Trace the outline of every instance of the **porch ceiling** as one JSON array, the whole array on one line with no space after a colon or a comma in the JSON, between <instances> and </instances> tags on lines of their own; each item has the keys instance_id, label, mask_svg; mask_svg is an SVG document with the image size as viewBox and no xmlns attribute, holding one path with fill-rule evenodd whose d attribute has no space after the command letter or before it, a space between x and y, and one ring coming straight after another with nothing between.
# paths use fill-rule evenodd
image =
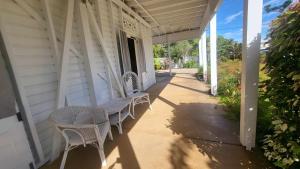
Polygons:
<instances>
[{"instance_id":1,"label":"porch ceiling","mask_svg":"<svg viewBox=\"0 0 300 169\"><path fill-rule=\"evenodd\" d=\"M176 35L176 38L172 37L168 40L174 41L186 39L190 39L196 35L200 36L200 32L204 29L208 22L215 12L221 0L125 0L125 3L135 11L147 21L151 25L152 29L152 34L154 39L154 43L158 43L164 41L163 37L169 36ZM191 33L187 32L191 31Z\"/></svg>"}]
</instances>

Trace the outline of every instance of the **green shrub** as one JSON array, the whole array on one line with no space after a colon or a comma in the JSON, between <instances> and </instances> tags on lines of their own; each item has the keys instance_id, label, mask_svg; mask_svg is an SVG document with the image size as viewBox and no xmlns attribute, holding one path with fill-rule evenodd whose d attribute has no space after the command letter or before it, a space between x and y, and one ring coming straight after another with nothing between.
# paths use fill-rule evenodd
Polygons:
<instances>
[{"instance_id":1,"label":"green shrub","mask_svg":"<svg viewBox=\"0 0 300 169\"><path fill-rule=\"evenodd\" d=\"M278 167L286 169L300 169L300 164L299 160L300 156L300 5L299 3L288 10L276 19L272 24L271 30L269 34L269 46L266 55L266 64L265 69L270 79L267 79L262 87L265 89L264 97L269 99L270 102L274 105L272 126L270 134L267 134L263 142L264 155Z\"/></svg>"},{"instance_id":2,"label":"green shrub","mask_svg":"<svg viewBox=\"0 0 300 169\"><path fill-rule=\"evenodd\" d=\"M154 66L155 70L160 70L161 68L160 58L154 58Z\"/></svg>"},{"instance_id":3,"label":"green shrub","mask_svg":"<svg viewBox=\"0 0 300 169\"><path fill-rule=\"evenodd\" d=\"M218 94L220 97L220 102L227 106L226 107L228 114L228 115L231 119L235 119L235 120L239 119L240 111L240 97L241 95L239 87L240 85L240 74L237 70L234 74L228 74L226 70L222 70L220 74L219 81Z\"/></svg>"},{"instance_id":4,"label":"green shrub","mask_svg":"<svg viewBox=\"0 0 300 169\"><path fill-rule=\"evenodd\" d=\"M203 75L203 66L199 66L198 69L197 74L199 75Z\"/></svg>"},{"instance_id":5,"label":"green shrub","mask_svg":"<svg viewBox=\"0 0 300 169\"><path fill-rule=\"evenodd\" d=\"M189 61L183 64L183 67L186 68L197 68L198 66L198 65L195 61L191 60L192 61Z\"/></svg>"}]
</instances>

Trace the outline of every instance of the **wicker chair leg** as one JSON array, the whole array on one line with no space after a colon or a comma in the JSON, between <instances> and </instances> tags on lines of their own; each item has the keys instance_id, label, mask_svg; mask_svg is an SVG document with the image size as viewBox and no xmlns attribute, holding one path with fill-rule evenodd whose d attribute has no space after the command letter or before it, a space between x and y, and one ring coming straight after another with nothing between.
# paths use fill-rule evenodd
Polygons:
<instances>
[{"instance_id":1,"label":"wicker chair leg","mask_svg":"<svg viewBox=\"0 0 300 169\"><path fill-rule=\"evenodd\" d=\"M121 134L123 133L122 128L122 122L119 122L119 124L117 124L117 127L120 135Z\"/></svg>"},{"instance_id":2,"label":"wicker chair leg","mask_svg":"<svg viewBox=\"0 0 300 169\"><path fill-rule=\"evenodd\" d=\"M104 168L107 164L104 152L103 146L99 146L98 149L99 154L101 161L102 168L103 166Z\"/></svg>"},{"instance_id":3,"label":"wicker chair leg","mask_svg":"<svg viewBox=\"0 0 300 169\"><path fill-rule=\"evenodd\" d=\"M132 108L132 113L134 117L135 115L135 101L133 101L132 105L133 103Z\"/></svg>"},{"instance_id":4,"label":"wicker chair leg","mask_svg":"<svg viewBox=\"0 0 300 169\"><path fill-rule=\"evenodd\" d=\"M69 146L68 148L67 146L64 152L60 167L60 169L64 169L64 168L66 161L69 150Z\"/></svg>"},{"instance_id":5,"label":"wicker chair leg","mask_svg":"<svg viewBox=\"0 0 300 169\"><path fill-rule=\"evenodd\" d=\"M149 105L149 109L152 110L152 108L149 96L147 96L147 100Z\"/></svg>"},{"instance_id":6,"label":"wicker chair leg","mask_svg":"<svg viewBox=\"0 0 300 169\"><path fill-rule=\"evenodd\" d=\"M108 132L108 133L110 140L113 140L113 135L112 134L111 127Z\"/></svg>"}]
</instances>

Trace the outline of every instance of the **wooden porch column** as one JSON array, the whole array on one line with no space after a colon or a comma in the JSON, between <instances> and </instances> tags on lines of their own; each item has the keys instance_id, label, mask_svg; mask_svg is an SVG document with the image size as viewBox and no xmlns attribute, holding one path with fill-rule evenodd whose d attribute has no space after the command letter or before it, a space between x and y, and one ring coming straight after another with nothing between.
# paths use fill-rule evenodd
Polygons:
<instances>
[{"instance_id":1,"label":"wooden porch column","mask_svg":"<svg viewBox=\"0 0 300 169\"><path fill-rule=\"evenodd\" d=\"M246 149L249 150L255 146L256 128L257 112L258 90L259 63L259 55L261 40L262 11L263 5L263 0L244 0L244 11L243 34L242 59L242 69L241 92L241 105L240 128L240 140L242 145L246 146Z\"/></svg>"},{"instance_id":2,"label":"wooden porch column","mask_svg":"<svg viewBox=\"0 0 300 169\"><path fill-rule=\"evenodd\" d=\"M210 23L210 55L211 75L211 94L215 96L217 95L217 45L216 47L217 43L216 26L216 13L211 20Z\"/></svg>"},{"instance_id":3,"label":"wooden porch column","mask_svg":"<svg viewBox=\"0 0 300 169\"><path fill-rule=\"evenodd\" d=\"M87 70L87 75L89 90L91 102L92 106L97 106L97 104L100 99L101 98L97 98L97 92L99 92L100 91L99 86L96 81L97 76L95 64L95 57L93 52L92 35L90 31L90 26L88 17L87 10L82 2L77 2L78 4L79 14L80 28L82 34L83 48L86 57L82 58L84 59L84 63Z\"/></svg>"},{"instance_id":4,"label":"wooden porch column","mask_svg":"<svg viewBox=\"0 0 300 169\"><path fill-rule=\"evenodd\" d=\"M169 38L167 37L168 51L169 65L169 75L172 76L172 64L170 50L170 45Z\"/></svg>"},{"instance_id":5,"label":"wooden porch column","mask_svg":"<svg viewBox=\"0 0 300 169\"><path fill-rule=\"evenodd\" d=\"M199 50L199 54L198 61L199 67L202 67L203 65L203 61L202 48L201 49L202 45L202 40L200 37L198 44L199 42L198 46Z\"/></svg>"},{"instance_id":6,"label":"wooden porch column","mask_svg":"<svg viewBox=\"0 0 300 169\"><path fill-rule=\"evenodd\" d=\"M207 82L207 57L206 42L206 32L204 31L201 38L201 51L203 62L203 73L204 81Z\"/></svg>"}]
</instances>

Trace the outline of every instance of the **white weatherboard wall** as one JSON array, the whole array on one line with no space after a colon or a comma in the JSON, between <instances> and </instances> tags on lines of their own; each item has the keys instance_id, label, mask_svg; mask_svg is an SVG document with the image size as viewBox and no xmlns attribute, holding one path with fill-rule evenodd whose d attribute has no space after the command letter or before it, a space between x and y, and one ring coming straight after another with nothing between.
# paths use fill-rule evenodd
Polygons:
<instances>
[{"instance_id":1,"label":"white weatherboard wall","mask_svg":"<svg viewBox=\"0 0 300 169\"><path fill-rule=\"evenodd\" d=\"M140 27L141 27L141 31L144 48L145 54L146 68L146 72L143 77L143 88L146 89L148 88L155 83L156 83L155 73L154 66L153 52L152 45L152 38L151 29L141 24Z\"/></svg>"},{"instance_id":2,"label":"white weatherboard wall","mask_svg":"<svg viewBox=\"0 0 300 169\"><path fill-rule=\"evenodd\" d=\"M9 57L12 63L19 89L22 89L21 94L23 103L26 107L27 116L32 120L28 122L33 125L32 132L36 139L34 143L40 153L41 163L45 162L50 159L52 140L52 129L48 121L48 117L56 108L59 73L57 61L54 55L42 6L42 3L38 0L0 0L0 11L1 33L6 37L5 44L8 48ZM90 83L88 79L88 71L85 56L82 34L80 27L78 6L75 6L74 18L72 30L71 46L78 52L70 51L66 81L67 85L66 89L67 103L70 105L82 105L91 106L90 87ZM120 9L116 4L112 4L113 13L110 13L108 0L99 0L100 7L99 14L94 5L94 13L101 28L108 54L117 73L120 74L118 59L117 47L115 35L111 26L111 20L113 15L115 27L120 28L121 22L120 13ZM95 79L97 104L110 100L110 86L107 65L104 58L102 46L99 43L92 28L90 29L92 40L92 52L94 60L90 61L94 63L96 68L95 72L101 76ZM62 56L66 9L67 0L48 0L50 11L52 17L58 44L59 54ZM147 70L143 78L144 90L155 83L155 74L153 64L152 42L151 29L139 23L139 27L141 32L139 36L143 41L146 58ZM18 1L28 6L27 9L18 4ZM61 56L58 56L59 61Z\"/></svg>"}]
</instances>

